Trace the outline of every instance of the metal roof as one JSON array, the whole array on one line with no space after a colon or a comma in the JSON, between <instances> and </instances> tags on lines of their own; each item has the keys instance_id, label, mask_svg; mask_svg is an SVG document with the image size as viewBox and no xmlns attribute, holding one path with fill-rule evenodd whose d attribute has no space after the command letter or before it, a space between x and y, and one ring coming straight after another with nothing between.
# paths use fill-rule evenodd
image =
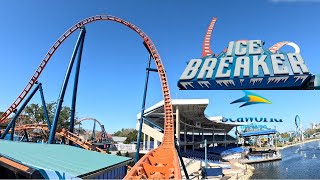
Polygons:
<instances>
[{"instance_id":1,"label":"metal roof","mask_svg":"<svg viewBox=\"0 0 320 180\"><path fill-rule=\"evenodd\" d=\"M241 133L240 136L241 137L257 136L264 135L275 134L276 132L276 130L274 129L270 130L258 131L253 132L249 132Z\"/></svg>"},{"instance_id":2,"label":"metal roof","mask_svg":"<svg viewBox=\"0 0 320 180\"><path fill-rule=\"evenodd\" d=\"M95 171L104 169L120 163L123 163L131 159L131 158L107 154L103 154L98 152L91 151L76 147L66 145L58 144L47 144L31 143L11 141L4 140L0 140L0 155L8 158L25 165L31 167L35 168L39 170L51 170L56 171L70 175L75 176L79 176L87 174Z\"/></svg>"}]
</instances>

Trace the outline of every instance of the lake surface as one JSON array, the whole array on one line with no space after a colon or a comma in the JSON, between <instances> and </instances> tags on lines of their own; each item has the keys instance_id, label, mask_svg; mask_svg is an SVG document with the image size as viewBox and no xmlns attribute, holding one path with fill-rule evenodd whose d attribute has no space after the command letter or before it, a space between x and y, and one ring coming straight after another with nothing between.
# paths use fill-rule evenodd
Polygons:
<instances>
[{"instance_id":1,"label":"lake surface","mask_svg":"<svg viewBox=\"0 0 320 180\"><path fill-rule=\"evenodd\" d=\"M255 170L253 175L250 179L320 179L320 148L318 148L320 140L319 141L311 142L286 148L280 151L282 155L282 161L276 161L263 163L253 164Z\"/></svg>"}]
</instances>

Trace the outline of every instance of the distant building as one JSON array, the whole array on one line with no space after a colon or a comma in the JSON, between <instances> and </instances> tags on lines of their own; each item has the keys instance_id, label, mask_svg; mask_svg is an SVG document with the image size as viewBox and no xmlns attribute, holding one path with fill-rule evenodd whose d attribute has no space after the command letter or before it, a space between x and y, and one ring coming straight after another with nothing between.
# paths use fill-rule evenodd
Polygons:
<instances>
[{"instance_id":1,"label":"distant building","mask_svg":"<svg viewBox=\"0 0 320 180\"><path fill-rule=\"evenodd\" d=\"M288 136L287 138L283 138L278 141L281 142L285 144L288 143L290 138Z\"/></svg>"},{"instance_id":2,"label":"distant building","mask_svg":"<svg viewBox=\"0 0 320 180\"><path fill-rule=\"evenodd\" d=\"M319 129L320 127L320 123L311 123L311 129Z\"/></svg>"},{"instance_id":3,"label":"distant building","mask_svg":"<svg viewBox=\"0 0 320 180\"><path fill-rule=\"evenodd\" d=\"M289 137L294 137L296 133L295 131L290 131L286 132L289 134Z\"/></svg>"},{"instance_id":4,"label":"distant building","mask_svg":"<svg viewBox=\"0 0 320 180\"><path fill-rule=\"evenodd\" d=\"M117 151L126 152L135 152L136 150L136 146L138 145L134 144L124 144L124 142L127 138L128 137L113 136L112 139L115 142L114 147L115 147Z\"/></svg>"},{"instance_id":5,"label":"distant building","mask_svg":"<svg viewBox=\"0 0 320 180\"><path fill-rule=\"evenodd\" d=\"M113 136L112 135L112 140L115 142L119 144L123 144L124 142L127 138L127 137Z\"/></svg>"}]
</instances>

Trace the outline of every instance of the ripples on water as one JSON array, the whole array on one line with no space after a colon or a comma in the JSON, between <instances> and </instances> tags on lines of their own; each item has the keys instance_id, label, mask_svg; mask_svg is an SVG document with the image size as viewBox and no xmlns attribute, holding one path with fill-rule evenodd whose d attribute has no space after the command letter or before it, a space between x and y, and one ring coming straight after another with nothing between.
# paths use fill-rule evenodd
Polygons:
<instances>
[{"instance_id":1,"label":"ripples on water","mask_svg":"<svg viewBox=\"0 0 320 180\"><path fill-rule=\"evenodd\" d=\"M314 141L316 142L311 142L286 148L280 151L282 156L282 161L276 161L263 163L253 164L255 168L254 174L250 179L320 179L320 149L318 146L320 141ZM316 158L313 158L315 154Z\"/></svg>"}]
</instances>

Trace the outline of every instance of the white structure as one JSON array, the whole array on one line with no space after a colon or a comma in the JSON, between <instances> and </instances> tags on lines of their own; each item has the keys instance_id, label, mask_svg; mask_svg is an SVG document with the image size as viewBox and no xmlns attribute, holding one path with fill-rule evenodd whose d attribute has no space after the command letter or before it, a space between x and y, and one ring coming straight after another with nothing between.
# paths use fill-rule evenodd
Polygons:
<instances>
[{"instance_id":1,"label":"white structure","mask_svg":"<svg viewBox=\"0 0 320 180\"><path fill-rule=\"evenodd\" d=\"M122 151L135 152L136 150L136 144L115 144L116 147L118 151Z\"/></svg>"},{"instance_id":2,"label":"white structure","mask_svg":"<svg viewBox=\"0 0 320 180\"><path fill-rule=\"evenodd\" d=\"M113 136L112 135L112 140L115 142L119 144L123 144L124 142L127 138L127 137Z\"/></svg>"},{"instance_id":3,"label":"white structure","mask_svg":"<svg viewBox=\"0 0 320 180\"><path fill-rule=\"evenodd\" d=\"M180 147L182 147L181 151L182 150L199 148L201 144L203 144L204 139L207 139L208 144L221 144L236 143L238 140L226 134L235 127L241 125L247 125L243 123L228 123L221 121L225 118L221 116L213 117L209 117L204 114L204 112L208 105L209 101L208 99L173 99L172 102L174 114L175 124L175 134L178 141ZM164 101L160 101L160 102L145 110L144 117L148 120L145 120L142 127L143 139L143 150L147 150L151 149L151 137L154 142L154 149L158 146L159 142L161 142L164 134L160 131L163 129L164 121ZM137 116L137 120L136 129L139 130L139 122L141 115L140 112Z\"/></svg>"},{"instance_id":4,"label":"white structure","mask_svg":"<svg viewBox=\"0 0 320 180\"><path fill-rule=\"evenodd\" d=\"M319 129L320 127L320 123L316 124L318 123L311 123L311 129Z\"/></svg>"}]
</instances>

